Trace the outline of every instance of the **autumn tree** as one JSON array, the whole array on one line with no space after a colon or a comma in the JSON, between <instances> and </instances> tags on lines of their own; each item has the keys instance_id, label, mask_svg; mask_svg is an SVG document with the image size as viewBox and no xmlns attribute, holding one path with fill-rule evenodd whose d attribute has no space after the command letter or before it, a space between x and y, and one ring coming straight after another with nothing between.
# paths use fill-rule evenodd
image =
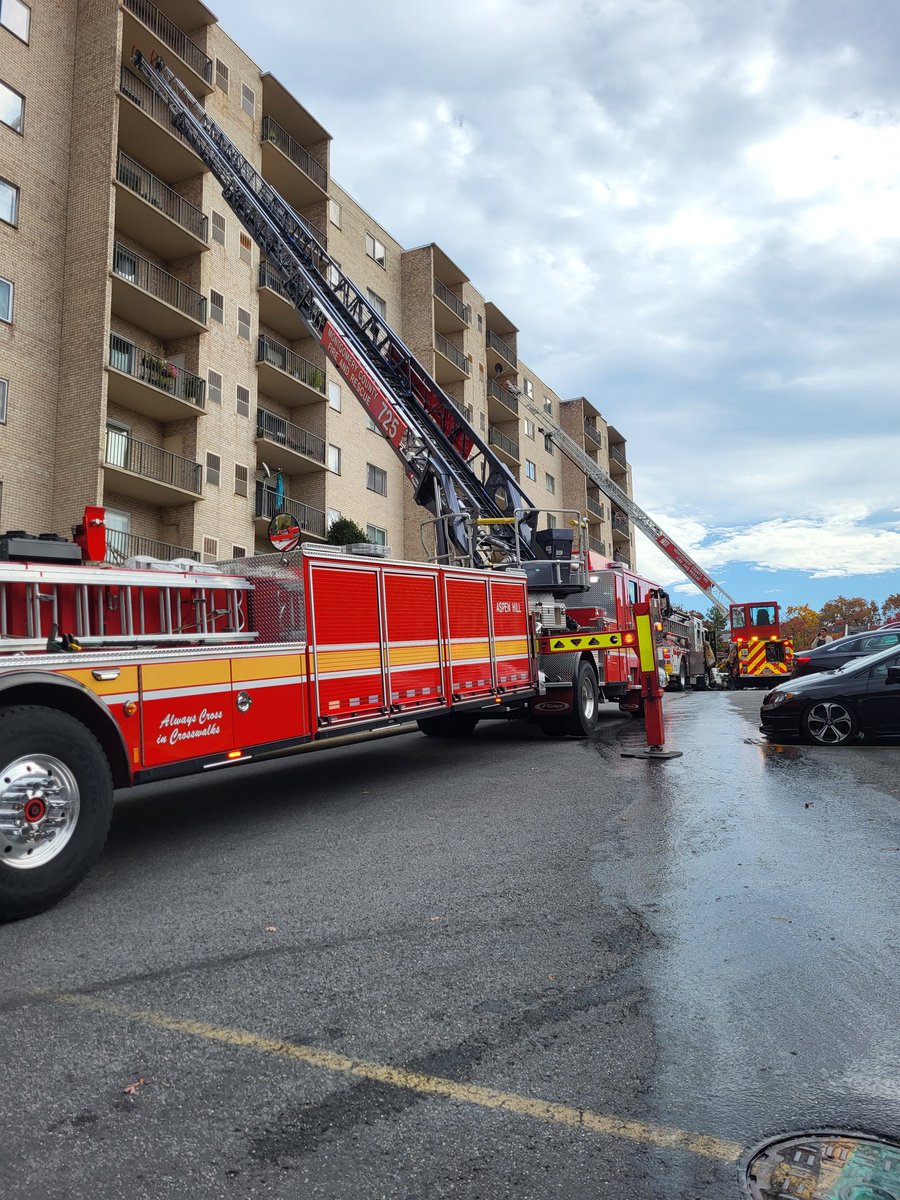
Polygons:
<instances>
[{"instance_id":1,"label":"autumn tree","mask_svg":"<svg viewBox=\"0 0 900 1200\"><path fill-rule=\"evenodd\" d=\"M710 641L719 652L727 642L727 621L725 615L717 606L713 605L708 610L704 619L710 631Z\"/></svg>"},{"instance_id":2,"label":"autumn tree","mask_svg":"<svg viewBox=\"0 0 900 1200\"><path fill-rule=\"evenodd\" d=\"M793 640L795 648L800 649L810 647L822 622L819 614L807 604L801 605L788 605L786 611L786 618L782 623L782 635Z\"/></svg>"},{"instance_id":3,"label":"autumn tree","mask_svg":"<svg viewBox=\"0 0 900 1200\"><path fill-rule=\"evenodd\" d=\"M900 618L900 593L896 593L888 596L882 605L881 616L884 621Z\"/></svg>"},{"instance_id":4,"label":"autumn tree","mask_svg":"<svg viewBox=\"0 0 900 1200\"><path fill-rule=\"evenodd\" d=\"M880 621L880 606L874 601L868 601L861 597L848 598L843 596L837 598L824 604L820 612L821 624L825 626L835 635L843 635L845 627L865 629L875 625Z\"/></svg>"}]
</instances>

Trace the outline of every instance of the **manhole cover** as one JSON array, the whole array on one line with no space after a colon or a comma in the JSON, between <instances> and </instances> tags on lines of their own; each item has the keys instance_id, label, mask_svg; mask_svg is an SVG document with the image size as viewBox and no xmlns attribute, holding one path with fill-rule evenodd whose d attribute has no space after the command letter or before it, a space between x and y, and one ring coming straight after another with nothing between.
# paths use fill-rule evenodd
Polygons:
<instances>
[{"instance_id":1,"label":"manhole cover","mask_svg":"<svg viewBox=\"0 0 900 1200\"><path fill-rule=\"evenodd\" d=\"M746 1168L745 1195L755 1200L900 1200L900 1144L864 1135L834 1130L789 1136L770 1141L752 1153Z\"/></svg>"}]
</instances>

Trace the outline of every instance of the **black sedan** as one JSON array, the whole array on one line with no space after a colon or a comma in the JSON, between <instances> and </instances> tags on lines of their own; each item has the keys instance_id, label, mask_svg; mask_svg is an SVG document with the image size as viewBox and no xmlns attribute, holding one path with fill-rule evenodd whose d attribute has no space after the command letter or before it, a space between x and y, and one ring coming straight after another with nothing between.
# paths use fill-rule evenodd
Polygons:
<instances>
[{"instance_id":1,"label":"black sedan","mask_svg":"<svg viewBox=\"0 0 900 1200\"><path fill-rule=\"evenodd\" d=\"M896 628L876 630L861 634L847 636L821 646L797 652L792 678L835 669L853 660L893 646L900 646L900 627Z\"/></svg>"},{"instance_id":2,"label":"black sedan","mask_svg":"<svg viewBox=\"0 0 900 1200\"><path fill-rule=\"evenodd\" d=\"M770 737L801 737L815 744L840 745L850 742L861 732L868 737L900 733L900 647L893 646L861 659L852 660L838 669L787 681L766 695L760 711L761 731Z\"/></svg>"}]
</instances>

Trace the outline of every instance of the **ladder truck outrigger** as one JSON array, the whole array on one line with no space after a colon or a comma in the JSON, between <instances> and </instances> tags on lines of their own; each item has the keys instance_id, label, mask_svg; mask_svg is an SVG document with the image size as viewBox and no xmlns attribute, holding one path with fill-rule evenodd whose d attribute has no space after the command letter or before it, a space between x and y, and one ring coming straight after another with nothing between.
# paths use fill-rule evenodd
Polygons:
<instances>
[{"instance_id":1,"label":"ladder truck outrigger","mask_svg":"<svg viewBox=\"0 0 900 1200\"><path fill-rule=\"evenodd\" d=\"M589 586L569 528L539 528L540 516L511 473L322 248L302 220L257 173L162 62L135 54L135 64L167 104L174 123L221 184L224 198L259 245L305 323L398 455L428 518L431 562L407 562L303 544L291 512L275 512L269 528L274 552L214 565L134 559L120 567L107 566L104 509L87 508L73 540L11 532L0 538L0 921L26 917L51 906L78 884L102 852L112 813L113 788L239 766L346 734L416 721L424 734L464 737L485 717L533 718L548 735L587 734L596 726L605 648L637 647L646 687L650 751L662 750L663 734L653 629L665 595L634 607L634 629L611 629L603 619L582 627L566 606Z\"/></svg>"}]
</instances>

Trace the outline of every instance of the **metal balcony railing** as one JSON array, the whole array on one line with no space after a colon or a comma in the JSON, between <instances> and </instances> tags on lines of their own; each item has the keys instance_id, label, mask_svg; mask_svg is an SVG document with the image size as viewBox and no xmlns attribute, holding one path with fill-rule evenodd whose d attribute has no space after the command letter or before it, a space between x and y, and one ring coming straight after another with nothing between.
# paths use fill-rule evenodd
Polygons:
<instances>
[{"instance_id":1,"label":"metal balcony railing","mask_svg":"<svg viewBox=\"0 0 900 1200\"><path fill-rule=\"evenodd\" d=\"M487 344L495 350L509 363L513 366L517 366L517 355L507 343L492 331L488 331L487 336Z\"/></svg>"},{"instance_id":2,"label":"metal balcony railing","mask_svg":"<svg viewBox=\"0 0 900 1200\"><path fill-rule=\"evenodd\" d=\"M487 387L488 395L496 399L503 405L513 414L518 416L519 410L518 402L517 398L499 384L494 379L489 379Z\"/></svg>"},{"instance_id":3,"label":"metal balcony railing","mask_svg":"<svg viewBox=\"0 0 900 1200\"><path fill-rule=\"evenodd\" d=\"M267 335L261 334L258 338L257 362L267 364L277 368L325 396L325 372L289 348L276 341Z\"/></svg>"},{"instance_id":4,"label":"metal balcony railing","mask_svg":"<svg viewBox=\"0 0 900 1200\"><path fill-rule=\"evenodd\" d=\"M262 127L262 141L271 143L284 153L295 165L324 191L327 191L327 171L270 116L264 116Z\"/></svg>"},{"instance_id":5,"label":"metal balcony railing","mask_svg":"<svg viewBox=\"0 0 900 1200\"><path fill-rule=\"evenodd\" d=\"M519 446L517 442L503 433L494 426L489 426L489 443L496 446L517 460L519 459Z\"/></svg>"},{"instance_id":6,"label":"metal balcony railing","mask_svg":"<svg viewBox=\"0 0 900 1200\"><path fill-rule=\"evenodd\" d=\"M438 298L468 325L471 321L471 308L452 292L448 287L435 277L433 281L434 285L434 295Z\"/></svg>"},{"instance_id":7,"label":"metal balcony railing","mask_svg":"<svg viewBox=\"0 0 900 1200\"><path fill-rule=\"evenodd\" d=\"M465 355L456 347L450 343L446 337L435 330L434 338L435 340L435 346L438 351L451 361L463 372L468 376L470 369L470 365L468 360Z\"/></svg>"},{"instance_id":8,"label":"metal balcony railing","mask_svg":"<svg viewBox=\"0 0 900 1200\"><path fill-rule=\"evenodd\" d=\"M168 107L164 100L141 78L122 65L120 73L120 93L142 110L169 133L193 151L193 149L178 129L173 125ZM198 172L203 169L198 157Z\"/></svg>"},{"instance_id":9,"label":"metal balcony railing","mask_svg":"<svg viewBox=\"0 0 900 1200\"><path fill-rule=\"evenodd\" d=\"M208 242L208 218L198 209L132 158L120 150L117 165L117 180L122 184L203 242Z\"/></svg>"},{"instance_id":10,"label":"metal balcony railing","mask_svg":"<svg viewBox=\"0 0 900 1200\"><path fill-rule=\"evenodd\" d=\"M325 440L275 414L263 409L257 409L257 436L266 438L286 448L325 465Z\"/></svg>"},{"instance_id":11,"label":"metal balcony railing","mask_svg":"<svg viewBox=\"0 0 900 1200\"><path fill-rule=\"evenodd\" d=\"M177 309L187 316L200 323L206 324L206 298L184 283L125 246L117 242L114 247L113 266L114 274Z\"/></svg>"},{"instance_id":12,"label":"metal balcony railing","mask_svg":"<svg viewBox=\"0 0 900 1200\"><path fill-rule=\"evenodd\" d=\"M125 8L129 10L163 42L208 83L212 82L212 61L187 35L148 0L123 0Z\"/></svg>"},{"instance_id":13,"label":"metal balcony railing","mask_svg":"<svg viewBox=\"0 0 900 1200\"><path fill-rule=\"evenodd\" d=\"M151 480L188 491L200 497L202 490L202 474L200 464L188 459L134 438L122 430L108 428L106 438L105 464L109 466L118 467Z\"/></svg>"},{"instance_id":14,"label":"metal balcony railing","mask_svg":"<svg viewBox=\"0 0 900 1200\"><path fill-rule=\"evenodd\" d=\"M603 519L604 515L604 508L603 504L588 496L587 501L587 507L588 511L599 519Z\"/></svg>"},{"instance_id":15,"label":"metal balcony railing","mask_svg":"<svg viewBox=\"0 0 900 1200\"><path fill-rule=\"evenodd\" d=\"M609 448L609 454L610 458L623 467L627 467L627 462L624 450L618 445L610 443Z\"/></svg>"},{"instance_id":16,"label":"metal balcony railing","mask_svg":"<svg viewBox=\"0 0 900 1200\"><path fill-rule=\"evenodd\" d=\"M589 548L603 556L607 556L607 549L605 543L601 540L593 536L588 535L588 542Z\"/></svg>"},{"instance_id":17,"label":"metal balcony railing","mask_svg":"<svg viewBox=\"0 0 900 1200\"><path fill-rule=\"evenodd\" d=\"M603 443L602 435L598 429L591 423L586 420L584 422L584 430L585 436L599 447L602 447Z\"/></svg>"},{"instance_id":18,"label":"metal balcony railing","mask_svg":"<svg viewBox=\"0 0 900 1200\"><path fill-rule=\"evenodd\" d=\"M108 528L106 532L106 556L104 561L111 563L122 563L135 556L148 556L165 561L183 558L200 561L200 552L191 549L170 544L146 537Z\"/></svg>"},{"instance_id":19,"label":"metal balcony railing","mask_svg":"<svg viewBox=\"0 0 900 1200\"><path fill-rule=\"evenodd\" d=\"M629 537L629 525L628 521L624 516L617 512L613 511L611 515L611 522L614 530Z\"/></svg>"},{"instance_id":20,"label":"metal balcony railing","mask_svg":"<svg viewBox=\"0 0 900 1200\"><path fill-rule=\"evenodd\" d=\"M123 372L157 389L195 406L201 410L205 410L206 391L206 381L183 368L145 350L119 335L111 333L109 345L109 367Z\"/></svg>"},{"instance_id":21,"label":"metal balcony railing","mask_svg":"<svg viewBox=\"0 0 900 1200\"><path fill-rule=\"evenodd\" d=\"M621 553L617 552L614 556L614 561L621 562L626 566L630 566L630 562L629 557Z\"/></svg>"},{"instance_id":22,"label":"metal balcony railing","mask_svg":"<svg viewBox=\"0 0 900 1200\"><path fill-rule=\"evenodd\" d=\"M261 481L257 481L255 499L255 517L269 520L279 512L289 512L297 522L301 530L324 538L326 530L326 517L325 512L288 497L280 497L274 488Z\"/></svg>"}]
</instances>

